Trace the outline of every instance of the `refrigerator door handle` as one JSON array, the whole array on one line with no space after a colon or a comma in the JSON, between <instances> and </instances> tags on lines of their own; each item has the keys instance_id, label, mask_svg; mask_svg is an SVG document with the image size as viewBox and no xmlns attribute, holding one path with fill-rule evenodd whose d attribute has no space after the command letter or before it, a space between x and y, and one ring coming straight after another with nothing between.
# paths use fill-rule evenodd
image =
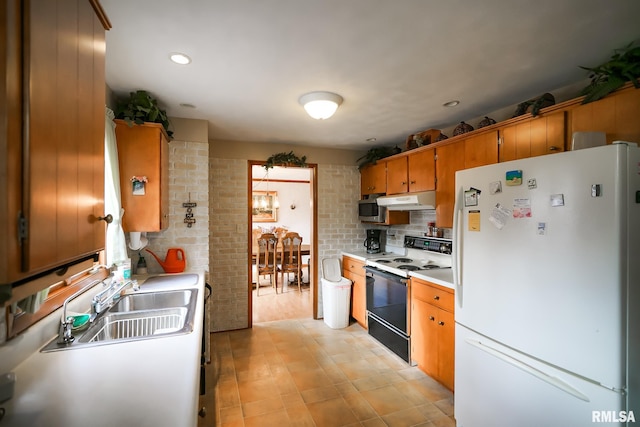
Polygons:
<instances>
[{"instance_id":1,"label":"refrigerator door handle","mask_svg":"<svg viewBox=\"0 0 640 427\"><path fill-rule=\"evenodd\" d=\"M460 274L462 266L461 260L462 246L462 222L463 214L460 203L461 194L458 194L454 205L453 232L453 250L452 269L455 294L457 299L458 307L462 307L462 284Z\"/></svg>"},{"instance_id":2,"label":"refrigerator door handle","mask_svg":"<svg viewBox=\"0 0 640 427\"><path fill-rule=\"evenodd\" d=\"M589 397L585 395L561 379L550 375L517 359L494 348L486 345L476 340L466 339L465 341L469 344L503 361L512 365L565 392L577 398L586 402L590 401Z\"/></svg>"}]
</instances>

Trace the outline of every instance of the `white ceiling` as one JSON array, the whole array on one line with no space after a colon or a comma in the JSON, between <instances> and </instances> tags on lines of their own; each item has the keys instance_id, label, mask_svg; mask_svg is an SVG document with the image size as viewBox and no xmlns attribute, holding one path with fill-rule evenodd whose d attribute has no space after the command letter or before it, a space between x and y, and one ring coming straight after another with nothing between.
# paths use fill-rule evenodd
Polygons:
<instances>
[{"instance_id":1,"label":"white ceiling","mask_svg":"<svg viewBox=\"0 0 640 427\"><path fill-rule=\"evenodd\" d=\"M407 135L428 128L442 129L523 101L543 93L585 80L587 73L578 66L595 66L609 59L614 50L640 38L640 0L320 0L100 0L113 26L107 34L106 81L116 95L126 95L130 90L145 89L155 96L171 116L209 120L209 139L288 143L298 145L367 149L373 146L403 143ZM340 94L345 100L334 116L326 121L312 120L298 103L299 96L316 89ZM185 52L194 62L183 67L169 61L170 52ZM455 98L462 102L457 108L444 108L441 104ZM195 105L196 109L181 107L181 102Z\"/></svg>"}]
</instances>

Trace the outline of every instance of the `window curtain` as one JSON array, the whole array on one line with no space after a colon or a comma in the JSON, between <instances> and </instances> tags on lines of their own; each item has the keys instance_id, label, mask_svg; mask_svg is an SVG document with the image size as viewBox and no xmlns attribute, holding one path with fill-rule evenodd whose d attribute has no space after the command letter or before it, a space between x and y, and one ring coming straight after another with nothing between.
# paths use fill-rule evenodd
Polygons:
<instances>
[{"instance_id":1,"label":"window curtain","mask_svg":"<svg viewBox=\"0 0 640 427\"><path fill-rule=\"evenodd\" d=\"M121 202L120 181L116 137L115 133L114 112L110 109L106 107L105 119L105 214L110 213L113 217L112 223L107 225L106 240L106 265L111 266L118 261L124 260L128 258L125 236L121 222L124 211L121 206Z\"/></svg>"}]
</instances>

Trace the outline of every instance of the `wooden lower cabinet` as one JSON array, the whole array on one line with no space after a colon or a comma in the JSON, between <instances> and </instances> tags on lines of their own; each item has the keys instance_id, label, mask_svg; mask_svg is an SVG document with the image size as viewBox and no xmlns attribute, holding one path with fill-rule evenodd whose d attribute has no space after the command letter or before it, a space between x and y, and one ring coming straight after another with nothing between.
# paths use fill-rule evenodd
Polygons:
<instances>
[{"instance_id":1,"label":"wooden lower cabinet","mask_svg":"<svg viewBox=\"0 0 640 427\"><path fill-rule=\"evenodd\" d=\"M348 256L343 256L342 265L343 263L343 276L353 282L352 288L351 315L359 324L365 328L367 328L366 308L366 278L364 268L364 261L359 260Z\"/></svg>"},{"instance_id":2,"label":"wooden lower cabinet","mask_svg":"<svg viewBox=\"0 0 640 427\"><path fill-rule=\"evenodd\" d=\"M454 385L454 294L452 290L419 279L411 278L411 357L413 362L417 363L419 368L449 389L453 391Z\"/></svg>"}]
</instances>

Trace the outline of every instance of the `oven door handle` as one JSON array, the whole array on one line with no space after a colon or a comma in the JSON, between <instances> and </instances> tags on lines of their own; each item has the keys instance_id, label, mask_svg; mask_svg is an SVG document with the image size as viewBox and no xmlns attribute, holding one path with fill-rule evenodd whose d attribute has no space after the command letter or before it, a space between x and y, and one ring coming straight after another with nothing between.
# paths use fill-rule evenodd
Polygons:
<instances>
[{"instance_id":1,"label":"oven door handle","mask_svg":"<svg viewBox=\"0 0 640 427\"><path fill-rule=\"evenodd\" d=\"M407 285L408 281L407 279L392 273L369 266L365 266L365 271L372 276L377 275L405 286Z\"/></svg>"}]
</instances>

